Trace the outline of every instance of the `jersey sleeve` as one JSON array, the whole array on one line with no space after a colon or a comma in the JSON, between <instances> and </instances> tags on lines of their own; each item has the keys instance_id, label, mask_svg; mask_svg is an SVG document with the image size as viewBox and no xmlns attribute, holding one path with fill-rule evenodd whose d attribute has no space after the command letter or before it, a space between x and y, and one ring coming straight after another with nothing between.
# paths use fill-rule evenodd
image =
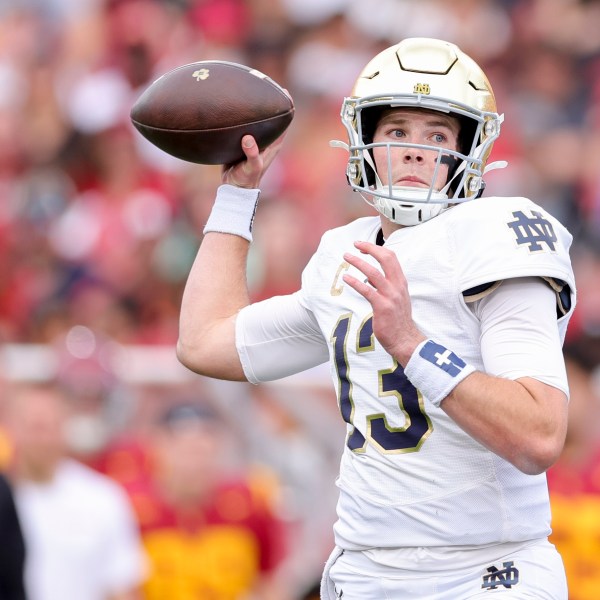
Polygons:
<instances>
[{"instance_id":1,"label":"jersey sleeve","mask_svg":"<svg viewBox=\"0 0 600 600\"><path fill-rule=\"evenodd\" d=\"M287 377L329 361L329 346L319 326L313 311L311 295L319 276L318 269L328 237L325 233L317 250L303 270L301 289L294 294L273 297L246 307L239 312L236 321L236 345L244 373L248 381L255 384Z\"/></svg>"},{"instance_id":2,"label":"jersey sleeve","mask_svg":"<svg viewBox=\"0 0 600 600\"><path fill-rule=\"evenodd\" d=\"M481 349L486 373L513 380L523 377L531 377L561 390L568 396L568 385L559 328L556 323L555 300L554 292L542 279L533 277L504 280L493 293L469 305L473 313L481 322Z\"/></svg>"},{"instance_id":3,"label":"jersey sleeve","mask_svg":"<svg viewBox=\"0 0 600 600\"><path fill-rule=\"evenodd\" d=\"M487 198L453 208L453 217L467 222L467 227L457 227L455 231L469 231L471 236L453 241L456 254L458 284L467 301L475 300L493 291L500 281L520 277L542 277L555 292L556 311L559 318L572 314L575 304L575 282L569 254L572 236L562 224L543 209L525 198Z\"/></svg>"},{"instance_id":4,"label":"jersey sleeve","mask_svg":"<svg viewBox=\"0 0 600 600\"><path fill-rule=\"evenodd\" d=\"M326 362L329 357L328 348L312 312L301 301L299 292L298 292L291 295L274 297L251 305L241 310L236 321L236 344L241 363L248 382L257 383L278 379L297 373Z\"/></svg>"}]
</instances>

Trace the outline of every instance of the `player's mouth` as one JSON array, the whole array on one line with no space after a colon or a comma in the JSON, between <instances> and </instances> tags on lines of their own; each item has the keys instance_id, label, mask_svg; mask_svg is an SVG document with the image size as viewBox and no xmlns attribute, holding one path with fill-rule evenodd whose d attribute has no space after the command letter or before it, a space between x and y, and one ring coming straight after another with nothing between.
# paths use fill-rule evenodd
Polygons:
<instances>
[{"instance_id":1,"label":"player's mouth","mask_svg":"<svg viewBox=\"0 0 600 600\"><path fill-rule=\"evenodd\" d=\"M397 185L414 186L414 187L423 186L429 186L429 184L420 178L415 176L405 176L397 181Z\"/></svg>"}]
</instances>

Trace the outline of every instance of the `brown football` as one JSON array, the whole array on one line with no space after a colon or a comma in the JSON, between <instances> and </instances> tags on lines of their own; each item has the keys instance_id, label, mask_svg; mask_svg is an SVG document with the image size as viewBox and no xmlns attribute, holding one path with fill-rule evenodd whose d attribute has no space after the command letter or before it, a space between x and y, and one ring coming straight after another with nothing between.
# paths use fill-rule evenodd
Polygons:
<instances>
[{"instance_id":1,"label":"brown football","mask_svg":"<svg viewBox=\"0 0 600 600\"><path fill-rule=\"evenodd\" d=\"M294 107L292 99L280 85L267 76L247 66L227 61L201 61L178 67L166 73L153 82L136 101L131 110L131 120L141 134L160 149L180 159L200 164L230 164L242 160L241 139L246 133L254 136L261 150L279 137L288 127L294 116Z\"/></svg>"}]
</instances>

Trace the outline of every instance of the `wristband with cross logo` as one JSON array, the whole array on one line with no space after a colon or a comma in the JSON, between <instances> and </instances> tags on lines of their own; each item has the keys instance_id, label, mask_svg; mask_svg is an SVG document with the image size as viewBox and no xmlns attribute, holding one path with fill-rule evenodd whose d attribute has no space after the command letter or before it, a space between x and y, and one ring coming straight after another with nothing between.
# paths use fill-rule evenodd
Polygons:
<instances>
[{"instance_id":1,"label":"wristband with cross logo","mask_svg":"<svg viewBox=\"0 0 600 600\"><path fill-rule=\"evenodd\" d=\"M476 370L473 366L468 364L450 350L430 339L427 339L417 346L404 370L405 374L411 382L430 402L439 407L442 401L461 381Z\"/></svg>"}]
</instances>

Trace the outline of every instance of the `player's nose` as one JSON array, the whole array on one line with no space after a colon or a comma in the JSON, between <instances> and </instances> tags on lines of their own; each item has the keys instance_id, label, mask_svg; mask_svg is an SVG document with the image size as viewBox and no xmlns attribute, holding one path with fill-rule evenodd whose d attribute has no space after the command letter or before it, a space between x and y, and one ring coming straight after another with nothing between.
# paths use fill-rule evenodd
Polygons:
<instances>
[{"instance_id":1,"label":"player's nose","mask_svg":"<svg viewBox=\"0 0 600 600\"><path fill-rule=\"evenodd\" d=\"M424 162L424 156L423 151L415 147L403 148L402 159L404 163L420 162Z\"/></svg>"}]
</instances>

